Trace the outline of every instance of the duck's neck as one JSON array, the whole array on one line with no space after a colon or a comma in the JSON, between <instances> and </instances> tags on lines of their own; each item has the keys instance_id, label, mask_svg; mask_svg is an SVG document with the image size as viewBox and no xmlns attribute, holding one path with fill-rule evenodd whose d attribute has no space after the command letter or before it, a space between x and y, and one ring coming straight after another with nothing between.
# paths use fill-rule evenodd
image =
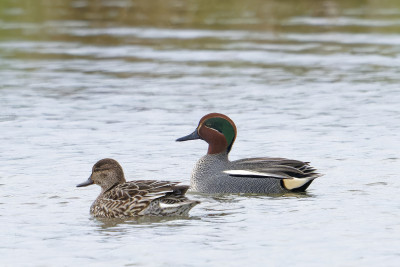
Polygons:
<instances>
[{"instance_id":1,"label":"duck's neck","mask_svg":"<svg viewBox=\"0 0 400 267\"><path fill-rule=\"evenodd\" d=\"M224 135L221 133L213 129L206 127L201 127L199 131L200 135L209 145L207 154L218 154L222 153L227 152L228 143Z\"/></svg>"},{"instance_id":2,"label":"duck's neck","mask_svg":"<svg viewBox=\"0 0 400 267\"><path fill-rule=\"evenodd\" d=\"M112 185L111 185L106 188L101 187L103 188L102 189L101 194L105 194L104 193L109 191L110 190L111 190L119 184L120 183L116 183Z\"/></svg>"},{"instance_id":3,"label":"duck's neck","mask_svg":"<svg viewBox=\"0 0 400 267\"><path fill-rule=\"evenodd\" d=\"M104 184L101 185L102 191L101 193L104 193L110 190L119 184L122 184L126 182L123 171L121 169L121 171L117 173L113 173L113 177L109 177L109 179L106 179Z\"/></svg>"},{"instance_id":4,"label":"duck's neck","mask_svg":"<svg viewBox=\"0 0 400 267\"><path fill-rule=\"evenodd\" d=\"M221 152L221 153L213 154L206 154L204 157L205 160L210 160L214 162L218 161L219 162L229 162L228 152Z\"/></svg>"}]
</instances>

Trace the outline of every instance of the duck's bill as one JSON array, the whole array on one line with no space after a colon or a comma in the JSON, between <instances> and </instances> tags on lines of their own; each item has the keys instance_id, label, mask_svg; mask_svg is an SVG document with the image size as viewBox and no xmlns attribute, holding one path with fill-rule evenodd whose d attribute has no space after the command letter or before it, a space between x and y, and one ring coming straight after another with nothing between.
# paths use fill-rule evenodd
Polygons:
<instances>
[{"instance_id":1,"label":"duck's bill","mask_svg":"<svg viewBox=\"0 0 400 267\"><path fill-rule=\"evenodd\" d=\"M186 136L176 139L176 141L179 141L177 142L192 140L201 139L201 138L198 133L197 128L194 132Z\"/></svg>"},{"instance_id":2,"label":"duck's bill","mask_svg":"<svg viewBox=\"0 0 400 267\"><path fill-rule=\"evenodd\" d=\"M76 187L83 187L94 184L93 180L91 179L91 175L87 180L87 181L84 182L77 185Z\"/></svg>"}]
</instances>

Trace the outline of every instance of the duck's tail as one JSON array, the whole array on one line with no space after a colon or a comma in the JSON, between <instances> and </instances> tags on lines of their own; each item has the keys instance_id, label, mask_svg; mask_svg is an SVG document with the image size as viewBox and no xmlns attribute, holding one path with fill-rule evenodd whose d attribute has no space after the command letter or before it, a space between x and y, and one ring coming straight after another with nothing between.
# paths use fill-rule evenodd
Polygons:
<instances>
[{"instance_id":1,"label":"duck's tail","mask_svg":"<svg viewBox=\"0 0 400 267\"><path fill-rule=\"evenodd\" d=\"M190 210L195 206L201 202L199 201L186 199L186 200L173 203L170 203L170 201L165 201L161 200L159 204L160 208L162 209L162 213L166 216L187 216Z\"/></svg>"}]
</instances>

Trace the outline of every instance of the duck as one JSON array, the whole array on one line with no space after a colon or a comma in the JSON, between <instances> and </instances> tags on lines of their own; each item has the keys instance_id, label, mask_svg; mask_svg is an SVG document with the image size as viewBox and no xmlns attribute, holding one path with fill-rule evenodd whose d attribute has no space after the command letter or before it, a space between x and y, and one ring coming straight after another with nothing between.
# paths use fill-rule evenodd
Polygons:
<instances>
[{"instance_id":1,"label":"duck","mask_svg":"<svg viewBox=\"0 0 400 267\"><path fill-rule=\"evenodd\" d=\"M199 159L195 165L192 172L190 182L190 190L195 192L212 194L235 193L278 194L283 194L291 192L304 192L315 179L321 176L308 162L283 158L268 157L248 158L230 161L228 157L237 135L237 129L235 123L226 115L219 113L210 113L201 118L197 127L194 132L188 135L177 139L178 142L200 139L208 143L208 149L207 154Z\"/></svg>"},{"instance_id":2,"label":"duck","mask_svg":"<svg viewBox=\"0 0 400 267\"><path fill-rule=\"evenodd\" d=\"M85 187L94 184L101 186L101 193L92 204L90 208L90 212L94 217L105 218L125 218L139 216L187 216L190 210L201 202L193 200L189 200L185 195L190 186L184 185L179 185L180 182L176 182L152 180L144 180L126 181L122 167L116 160L108 158L100 160L94 164L91 175L86 181L77 185L77 187Z\"/></svg>"}]
</instances>

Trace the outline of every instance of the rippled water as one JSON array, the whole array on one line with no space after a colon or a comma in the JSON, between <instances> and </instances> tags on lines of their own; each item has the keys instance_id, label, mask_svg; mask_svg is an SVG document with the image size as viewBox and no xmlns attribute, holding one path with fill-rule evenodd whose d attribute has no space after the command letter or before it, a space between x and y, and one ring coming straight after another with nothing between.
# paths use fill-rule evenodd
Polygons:
<instances>
[{"instance_id":1,"label":"rippled water","mask_svg":"<svg viewBox=\"0 0 400 267\"><path fill-rule=\"evenodd\" d=\"M171 1L21 1L3 0L0 4L0 189L0 262L2 266L71 266L79 264L102 266L244 266L397 266L400 261L400 200L399 195L400 99L400 6L397 1L294 1ZM238 135L230 159L257 156L279 156L309 161L326 175L313 183L305 195L289 195L280 197L236 195L212 196L194 194L189 197L202 201L187 218L146 218L124 221L104 221L89 217L89 207L99 192L99 187L74 188L89 176L92 165L101 158L112 157L121 163L129 179L168 179L189 183L190 172L196 160L206 152L206 144L200 141L176 143L175 139L193 131L201 117L210 111L228 114L238 125Z\"/></svg>"}]
</instances>

